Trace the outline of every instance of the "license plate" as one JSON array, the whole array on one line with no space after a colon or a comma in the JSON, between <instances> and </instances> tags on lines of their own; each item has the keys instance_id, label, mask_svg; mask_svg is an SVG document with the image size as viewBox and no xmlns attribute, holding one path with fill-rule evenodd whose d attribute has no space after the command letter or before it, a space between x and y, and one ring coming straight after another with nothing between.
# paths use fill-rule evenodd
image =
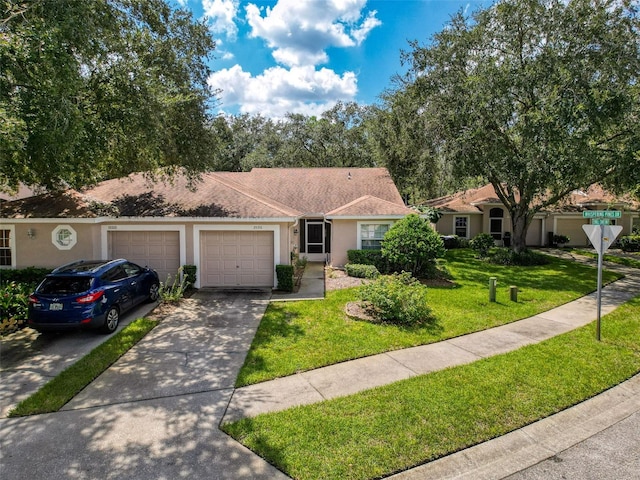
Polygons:
<instances>
[{"instance_id":1,"label":"license plate","mask_svg":"<svg viewBox=\"0 0 640 480\"><path fill-rule=\"evenodd\" d=\"M61 303L52 303L49 305L49 309L51 310L58 311L63 309L63 304Z\"/></svg>"}]
</instances>

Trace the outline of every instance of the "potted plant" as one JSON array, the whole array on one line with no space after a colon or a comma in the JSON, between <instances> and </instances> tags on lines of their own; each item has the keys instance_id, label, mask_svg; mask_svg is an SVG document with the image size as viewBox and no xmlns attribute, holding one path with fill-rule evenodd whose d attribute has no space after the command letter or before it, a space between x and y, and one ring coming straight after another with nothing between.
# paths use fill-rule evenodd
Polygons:
<instances>
[{"instance_id":1,"label":"potted plant","mask_svg":"<svg viewBox=\"0 0 640 480\"><path fill-rule=\"evenodd\" d=\"M563 248L570 240L569 236L557 234L553 236L553 240L556 245L560 248Z\"/></svg>"}]
</instances>

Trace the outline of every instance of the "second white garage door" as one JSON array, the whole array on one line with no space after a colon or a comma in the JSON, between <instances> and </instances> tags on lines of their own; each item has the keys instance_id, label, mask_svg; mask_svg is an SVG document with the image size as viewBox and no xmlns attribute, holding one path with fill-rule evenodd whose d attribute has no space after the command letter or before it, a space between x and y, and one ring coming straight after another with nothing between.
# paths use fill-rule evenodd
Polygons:
<instances>
[{"instance_id":1,"label":"second white garage door","mask_svg":"<svg viewBox=\"0 0 640 480\"><path fill-rule=\"evenodd\" d=\"M201 286L226 287L272 287L274 281L273 232L241 231L207 231L201 233Z\"/></svg>"}]
</instances>

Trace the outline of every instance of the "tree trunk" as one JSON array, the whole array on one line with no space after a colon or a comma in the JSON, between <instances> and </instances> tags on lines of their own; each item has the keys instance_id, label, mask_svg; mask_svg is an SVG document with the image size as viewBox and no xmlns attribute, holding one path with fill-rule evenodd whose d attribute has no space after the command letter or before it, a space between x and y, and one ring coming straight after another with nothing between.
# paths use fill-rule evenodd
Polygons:
<instances>
[{"instance_id":1,"label":"tree trunk","mask_svg":"<svg viewBox=\"0 0 640 480\"><path fill-rule=\"evenodd\" d=\"M529 226L533 217L533 213L527 212L526 211L522 212L515 211L511 213L512 233L512 239L511 248L517 253L519 253L526 249L526 238Z\"/></svg>"}]
</instances>

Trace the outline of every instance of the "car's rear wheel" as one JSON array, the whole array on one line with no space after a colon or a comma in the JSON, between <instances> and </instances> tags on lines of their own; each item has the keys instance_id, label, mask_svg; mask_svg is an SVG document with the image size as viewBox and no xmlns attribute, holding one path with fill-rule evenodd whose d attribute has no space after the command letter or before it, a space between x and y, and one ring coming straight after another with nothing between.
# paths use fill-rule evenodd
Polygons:
<instances>
[{"instance_id":1,"label":"car's rear wheel","mask_svg":"<svg viewBox=\"0 0 640 480\"><path fill-rule=\"evenodd\" d=\"M110 307L105 316L105 321L101 330L104 334L105 333L109 334L115 332L118 326L119 322L119 310L114 306Z\"/></svg>"},{"instance_id":2,"label":"car's rear wheel","mask_svg":"<svg viewBox=\"0 0 640 480\"><path fill-rule=\"evenodd\" d=\"M150 287L148 295L148 301L150 302L154 302L158 300L160 296L159 289L160 291L160 287L158 283L153 283Z\"/></svg>"}]
</instances>

